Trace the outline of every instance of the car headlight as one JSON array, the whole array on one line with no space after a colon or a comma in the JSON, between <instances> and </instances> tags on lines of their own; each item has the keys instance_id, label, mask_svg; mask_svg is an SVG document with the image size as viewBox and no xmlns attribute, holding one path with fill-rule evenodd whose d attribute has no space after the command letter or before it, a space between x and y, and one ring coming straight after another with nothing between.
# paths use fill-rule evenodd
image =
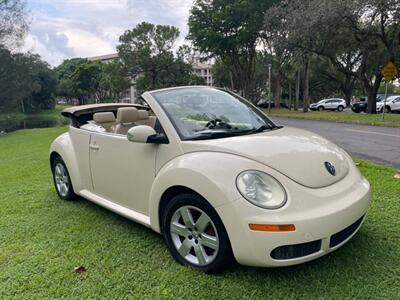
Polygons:
<instances>
[{"instance_id":1,"label":"car headlight","mask_svg":"<svg viewBox=\"0 0 400 300\"><path fill-rule=\"evenodd\" d=\"M259 207L263 208L272 209L276 209L282 207L286 202L287 197L285 191L283 187L276 179L269 175L260 171L252 170L248 170L250 171L245 171L239 174L236 180L236 184L239 191L244 198L253 204Z\"/></svg>"}]
</instances>

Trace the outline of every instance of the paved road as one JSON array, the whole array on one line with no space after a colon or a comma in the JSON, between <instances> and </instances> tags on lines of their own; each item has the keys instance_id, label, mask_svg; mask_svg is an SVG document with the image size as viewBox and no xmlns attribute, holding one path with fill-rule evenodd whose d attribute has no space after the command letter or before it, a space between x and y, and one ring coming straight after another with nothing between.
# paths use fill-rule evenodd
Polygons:
<instances>
[{"instance_id":1,"label":"paved road","mask_svg":"<svg viewBox=\"0 0 400 300\"><path fill-rule=\"evenodd\" d=\"M286 126L296 127L308 130L316 133L330 140L344 149L353 155L368 159L380 163L393 166L400 168L400 128L383 127L363 125L338 123L319 121L282 118L281 118L271 118L278 124Z\"/></svg>"}]
</instances>

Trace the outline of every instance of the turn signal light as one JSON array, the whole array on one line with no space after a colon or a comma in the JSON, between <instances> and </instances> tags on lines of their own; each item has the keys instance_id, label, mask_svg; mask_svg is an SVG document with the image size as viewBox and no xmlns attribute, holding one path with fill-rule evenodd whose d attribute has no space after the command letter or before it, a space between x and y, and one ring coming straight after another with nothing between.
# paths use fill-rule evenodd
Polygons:
<instances>
[{"instance_id":1,"label":"turn signal light","mask_svg":"<svg viewBox=\"0 0 400 300\"><path fill-rule=\"evenodd\" d=\"M286 232L295 231L295 225L293 224L278 225L268 224L249 224L249 228L254 231L259 231L278 232Z\"/></svg>"}]
</instances>

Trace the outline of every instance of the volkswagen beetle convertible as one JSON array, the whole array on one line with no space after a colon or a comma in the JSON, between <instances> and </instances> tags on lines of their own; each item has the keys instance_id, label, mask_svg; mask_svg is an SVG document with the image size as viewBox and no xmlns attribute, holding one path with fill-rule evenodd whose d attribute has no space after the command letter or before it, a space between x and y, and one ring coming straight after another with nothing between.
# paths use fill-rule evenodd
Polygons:
<instances>
[{"instance_id":1,"label":"volkswagen beetle convertible","mask_svg":"<svg viewBox=\"0 0 400 300\"><path fill-rule=\"evenodd\" d=\"M278 126L259 110L240 96L223 90L206 87L179 87L146 92L142 96L143 104L96 104L66 108L61 114L71 119L69 131L56 138L50 148L50 161L56 190L61 199L70 200L78 195L161 233L172 255L178 262L208 273L220 272L234 259L242 265L270 267L288 266L309 261L338 249L357 232L364 220L370 201L370 187L347 153L332 143L313 133L298 129Z\"/></svg>"}]
</instances>

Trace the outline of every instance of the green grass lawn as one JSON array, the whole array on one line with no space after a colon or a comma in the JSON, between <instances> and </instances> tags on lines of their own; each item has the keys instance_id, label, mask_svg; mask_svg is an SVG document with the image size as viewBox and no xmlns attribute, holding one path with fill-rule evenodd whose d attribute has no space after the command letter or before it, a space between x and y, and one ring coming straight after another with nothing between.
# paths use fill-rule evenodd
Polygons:
<instances>
[{"instance_id":1,"label":"green grass lawn","mask_svg":"<svg viewBox=\"0 0 400 300\"><path fill-rule=\"evenodd\" d=\"M311 111L304 113L301 111L296 111L285 109L272 109L270 114L267 109L263 109L264 112L272 117L282 117L302 119L317 120L338 122L345 123L351 123L381 126L400 127L400 114L385 114L385 119L383 122L381 114L377 114L373 115L362 113L358 114L351 112L339 112L325 111L321 112L315 111Z\"/></svg>"},{"instance_id":2,"label":"green grass lawn","mask_svg":"<svg viewBox=\"0 0 400 300\"><path fill-rule=\"evenodd\" d=\"M48 150L51 141L67 128L22 130L0 137L0 298L35 299L62 298L85 299L89 298L148 299L258 299L266 298L305 299L327 298L400 299L400 181L393 178L396 170L362 161L359 168L371 182L373 190L373 202L365 224L354 238L338 251L312 262L298 266L274 269L234 266L225 273L217 276L207 275L179 265L172 259L163 241L162 237L148 229L82 199L75 202L60 201L53 188L48 159ZM88 271L80 274L73 272L74 267L84 266Z\"/></svg>"}]
</instances>

